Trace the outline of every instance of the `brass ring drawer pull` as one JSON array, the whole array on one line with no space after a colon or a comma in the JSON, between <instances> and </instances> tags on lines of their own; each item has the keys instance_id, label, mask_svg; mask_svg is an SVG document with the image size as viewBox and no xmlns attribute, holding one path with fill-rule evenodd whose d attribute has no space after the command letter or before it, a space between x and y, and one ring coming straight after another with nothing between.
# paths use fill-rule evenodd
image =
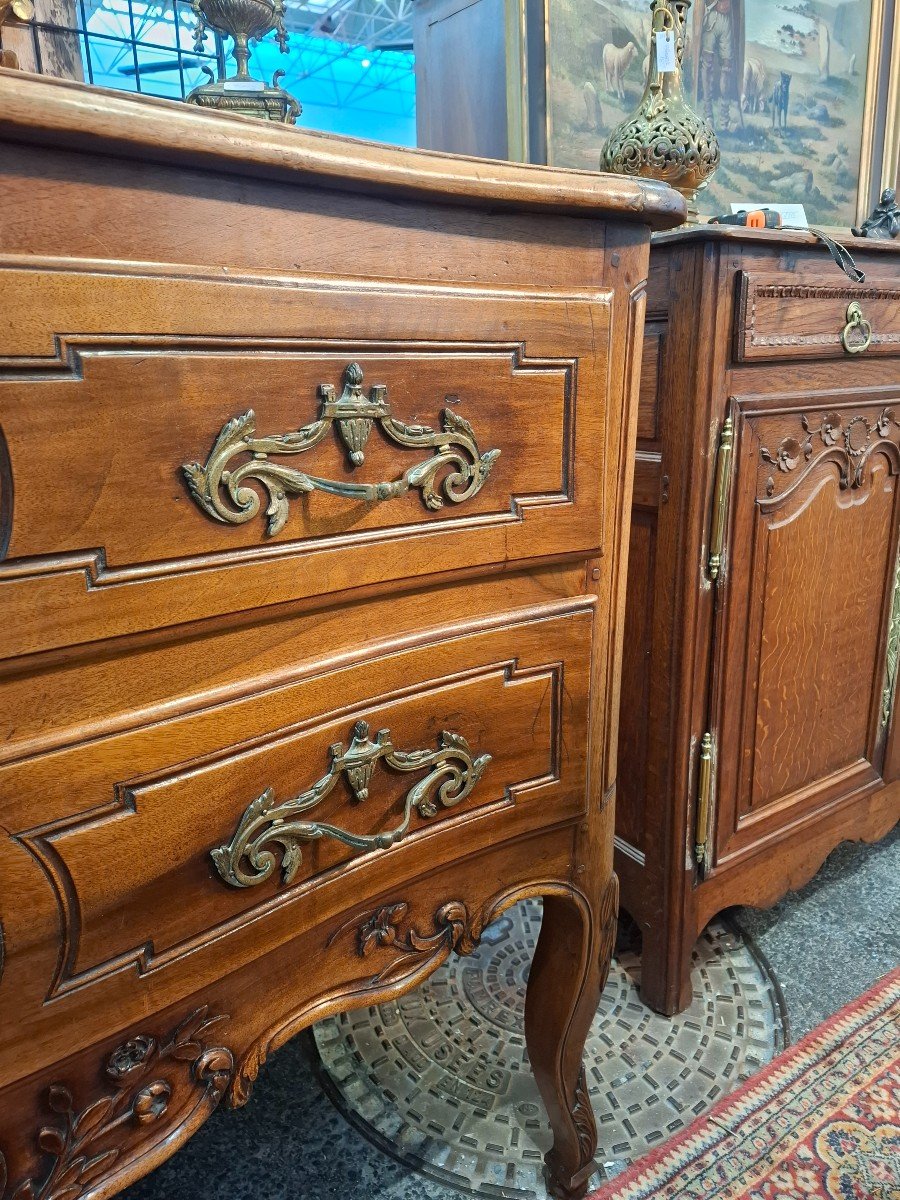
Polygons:
<instances>
[{"instance_id":1,"label":"brass ring drawer pull","mask_svg":"<svg viewBox=\"0 0 900 1200\"><path fill-rule=\"evenodd\" d=\"M282 883L290 884L302 862L302 844L328 836L360 852L387 848L399 842L408 831L414 809L424 820L436 815L438 801L445 809L457 805L471 793L492 756L486 753L474 759L467 741L460 734L442 731L437 750L399 751L392 745L389 729L379 730L373 743L369 738L369 725L362 720L355 725L349 748L338 742L330 747L331 765L327 773L301 795L277 805L272 790L267 789L247 807L229 843L210 850L217 872L227 884L236 887L256 886L270 877L277 865L274 847L281 847ZM357 835L330 824L295 819L321 803L344 773L357 801L365 801L374 768L380 760L398 772L410 772L430 768L429 774L406 792L402 821L392 830L372 835Z\"/></svg>"},{"instance_id":2,"label":"brass ring drawer pull","mask_svg":"<svg viewBox=\"0 0 900 1200\"><path fill-rule=\"evenodd\" d=\"M363 371L357 362L345 368L343 393L336 399L333 385L319 384L320 419L292 433L257 437L253 409L224 424L203 467L196 461L182 466L192 498L208 515L221 522L238 525L252 520L260 510L260 495L245 482L256 481L267 493L268 535L275 535L285 526L289 513L288 497L320 491L372 503L397 498L416 487L426 506L433 511L441 508L445 500L458 504L479 493L501 451L494 449L480 454L470 422L448 408L443 410L441 431L422 425L406 425L392 416L385 385L372 386L367 397L362 391ZM323 440L335 422L353 467L363 464L366 443L375 421L390 441L404 448L432 448L432 456L406 470L397 480L368 484L325 479L269 461L269 454L290 455L306 452ZM234 467L228 466L236 456L249 454L253 457Z\"/></svg>"},{"instance_id":3,"label":"brass ring drawer pull","mask_svg":"<svg viewBox=\"0 0 900 1200\"><path fill-rule=\"evenodd\" d=\"M841 334L841 340L844 350L850 354L859 354L863 352L870 346L872 339L872 325L864 316L859 301L854 301L849 304L846 314L847 322Z\"/></svg>"}]
</instances>

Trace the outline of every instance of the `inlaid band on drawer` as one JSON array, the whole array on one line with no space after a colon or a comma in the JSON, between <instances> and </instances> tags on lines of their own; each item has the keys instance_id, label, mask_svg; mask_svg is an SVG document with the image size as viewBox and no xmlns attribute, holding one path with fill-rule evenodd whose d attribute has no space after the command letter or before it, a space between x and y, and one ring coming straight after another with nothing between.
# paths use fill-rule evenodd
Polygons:
<instances>
[{"instance_id":1,"label":"inlaid band on drawer","mask_svg":"<svg viewBox=\"0 0 900 1200\"><path fill-rule=\"evenodd\" d=\"M253 409L224 424L204 465L190 462L182 466L192 497L208 515L227 524L242 524L256 516L261 503L256 491L245 483L252 482L264 488L269 498L267 533L272 537L283 529L289 514L289 496L321 491L370 503L397 498L417 488L427 508L439 510L446 499L458 504L479 492L501 451L495 449L480 454L470 422L450 409L443 409L441 432L425 425L405 424L392 415L385 385L373 385L367 398L362 392L363 370L355 361L344 370L344 389L337 401L333 385L320 383L321 414L319 420L293 433L257 437ZM376 420L389 441L403 448L432 448L433 455L406 470L398 479L373 484L322 478L269 461L269 454L293 455L310 450L323 440L335 422L354 468L364 463L366 443ZM236 467L232 465L237 455L253 456Z\"/></svg>"},{"instance_id":2,"label":"inlaid band on drawer","mask_svg":"<svg viewBox=\"0 0 900 1200\"><path fill-rule=\"evenodd\" d=\"M282 883L291 884L301 863L303 844L328 836L357 851L385 849L400 842L409 829L413 810L424 820L437 815L437 801L447 809L463 801L472 791L492 757L488 753L473 759L467 740L457 733L442 731L438 750L400 751L393 746L389 729L379 729L374 742L369 738L369 726L364 720L355 724L349 748L338 742L330 747L332 762L328 772L301 795L278 804L270 787L248 805L230 842L210 850L217 871L226 883L236 887L250 887L266 881L277 867L273 847L281 847ZM296 819L314 808L327 797L344 774L357 802L366 801L372 776L379 761L398 772L411 772L430 768L429 773L410 788L405 797L402 820L395 828L376 834L358 835L330 823Z\"/></svg>"}]
</instances>

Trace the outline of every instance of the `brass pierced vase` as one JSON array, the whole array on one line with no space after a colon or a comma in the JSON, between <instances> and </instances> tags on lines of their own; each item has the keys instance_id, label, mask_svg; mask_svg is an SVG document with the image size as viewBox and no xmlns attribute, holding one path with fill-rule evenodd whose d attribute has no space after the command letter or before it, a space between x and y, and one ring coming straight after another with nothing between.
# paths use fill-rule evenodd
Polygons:
<instances>
[{"instance_id":1,"label":"brass pierced vase","mask_svg":"<svg viewBox=\"0 0 900 1200\"><path fill-rule=\"evenodd\" d=\"M688 201L688 220L698 221L696 198L719 166L720 148L712 125L694 112L684 99L682 76L686 21L691 0L652 0L651 40L648 77L640 104L634 114L619 125L608 138L601 154L601 169L614 173L654 178L667 182L682 193ZM656 33L668 32L675 38L675 71L662 73L658 68Z\"/></svg>"},{"instance_id":2,"label":"brass pierced vase","mask_svg":"<svg viewBox=\"0 0 900 1200\"><path fill-rule=\"evenodd\" d=\"M190 0L198 21L194 36L196 49L201 49L209 27L233 38L233 54L237 68L233 76L226 79L222 73L214 82L212 71L203 67L211 82L194 89L186 98L188 103L294 125L302 106L277 83L285 71L277 71L270 86L253 78L248 69L251 41L259 40L274 29L281 52L286 53L288 36L284 23L284 0Z\"/></svg>"}]
</instances>

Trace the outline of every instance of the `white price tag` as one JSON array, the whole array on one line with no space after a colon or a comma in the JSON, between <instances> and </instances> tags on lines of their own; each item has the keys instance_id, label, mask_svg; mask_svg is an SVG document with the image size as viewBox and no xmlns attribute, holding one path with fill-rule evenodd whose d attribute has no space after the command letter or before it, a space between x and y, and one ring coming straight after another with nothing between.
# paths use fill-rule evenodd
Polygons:
<instances>
[{"instance_id":1,"label":"white price tag","mask_svg":"<svg viewBox=\"0 0 900 1200\"><path fill-rule=\"evenodd\" d=\"M657 68L662 73L674 72L676 68L675 39L672 31L662 31L656 33L656 46Z\"/></svg>"}]
</instances>

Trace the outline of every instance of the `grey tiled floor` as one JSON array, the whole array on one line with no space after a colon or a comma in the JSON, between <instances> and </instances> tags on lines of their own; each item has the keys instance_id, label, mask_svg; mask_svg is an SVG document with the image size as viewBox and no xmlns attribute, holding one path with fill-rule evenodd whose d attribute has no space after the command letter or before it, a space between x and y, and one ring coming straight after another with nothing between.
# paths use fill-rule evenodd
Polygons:
<instances>
[{"instance_id":1,"label":"grey tiled floor","mask_svg":"<svg viewBox=\"0 0 900 1200\"><path fill-rule=\"evenodd\" d=\"M875 845L844 843L833 852L817 875L801 891L789 895L769 910L733 909L731 914L767 957L784 993L790 1024L791 1040L795 1041L900 964L900 825L885 840Z\"/></svg>"},{"instance_id":2,"label":"grey tiled floor","mask_svg":"<svg viewBox=\"0 0 900 1200\"><path fill-rule=\"evenodd\" d=\"M308 1040L302 1036L283 1048L262 1071L251 1102L239 1112L216 1112L203 1129L167 1163L123 1194L129 1200L166 1200L188 1194L195 1200L445 1200L458 1200L459 1194L420 1178L376 1149L343 1120L319 1088L310 1066ZM860 993L900 962L900 833L899 829L877 846L844 845L834 853L813 881L766 912L732 909L733 916L764 952L783 988L794 1040Z\"/></svg>"}]
</instances>

